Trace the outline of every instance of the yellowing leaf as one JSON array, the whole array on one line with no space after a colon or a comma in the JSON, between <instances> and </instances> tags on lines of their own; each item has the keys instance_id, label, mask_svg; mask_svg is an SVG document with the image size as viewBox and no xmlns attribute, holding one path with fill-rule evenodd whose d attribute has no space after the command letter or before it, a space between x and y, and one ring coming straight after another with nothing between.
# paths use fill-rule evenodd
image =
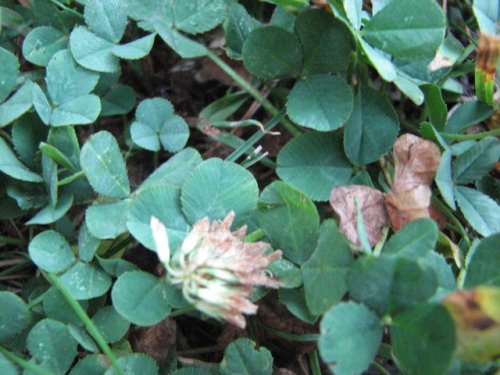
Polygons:
<instances>
[{"instance_id":1,"label":"yellowing leaf","mask_svg":"<svg viewBox=\"0 0 500 375\"><path fill-rule=\"evenodd\" d=\"M486 286L482 286L475 289L469 290L462 290L447 296L444 300L444 304L449 311L455 323L457 331L457 350L456 355L460 360L477 363L487 363L499 358L500 354L500 288Z\"/></svg>"}]
</instances>

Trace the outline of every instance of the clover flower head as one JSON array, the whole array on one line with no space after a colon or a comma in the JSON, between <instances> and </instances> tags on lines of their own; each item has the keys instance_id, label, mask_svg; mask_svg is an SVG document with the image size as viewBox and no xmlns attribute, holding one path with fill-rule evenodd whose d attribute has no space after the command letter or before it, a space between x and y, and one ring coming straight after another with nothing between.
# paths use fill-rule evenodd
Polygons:
<instances>
[{"instance_id":1,"label":"clover flower head","mask_svg":"<svg viewBox=\"0 0 500 375\"><path fill-rule=\"evenodd\" d=\"M180 286L184 297L199 310L208 315L235 325L241 328L245 328L246 322L243 314L255 314L258 307L249 300L256 286L263 286L273 288L279 288L280 282L273 278L267 266L275 260L281 257L281 250L265 253L271 246L266 242L245 243L246 225L232 232L230 228L235 216L234 212L230 212L223 220L210 222L207 216L195 224L175 255L171 259L166 228L156 217L151 217L151 226L156 245L158 256L167 269L167 278L172 284Z\"/></svg>"}]
</instances>

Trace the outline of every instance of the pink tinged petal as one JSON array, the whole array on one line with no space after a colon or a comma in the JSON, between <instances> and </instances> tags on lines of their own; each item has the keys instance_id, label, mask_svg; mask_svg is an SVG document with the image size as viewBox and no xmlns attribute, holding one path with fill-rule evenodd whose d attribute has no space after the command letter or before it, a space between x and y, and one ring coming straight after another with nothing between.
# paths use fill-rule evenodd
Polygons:
<instances>
[{"instance_id":1,"label":"pink tinged petal","mask_svg":"<svg viewBox=\"0 0 500 375\"><path fill-rule=\"evenodd\" d=\"M195 306L198 310L207 315L214 318L218 319L222 319L223 317L223 310L220 306L209 303L200 300L195 302Z\"/></svg>"},{"instance_id":2,"label":"pink tinged petal","mask_svg":"<svg viewBox=\"0 0 500 375\"><path fill-rule=\"evenodd\" d=\"M206 218L194 225L191 231L188 235L184 240L181 246L182 253L187 253L195 249L204 236L208 229L208 218Z\"/></svg>"},{"instance_id":3,"label":"pink tinged petal","mask_svg":"<svg viewBox=\"0 0 500 375\"><path fill-rule=\"evenodd\" d=\"M184 296L201 311L215 318L224 320L244 329L246 323L242 313L249 314L255 314L258 307L248 300L254 290L253 286L261 285L275 288L279 286L279 281L273 279L271 273L264 268L282 255L280 250L264 254L270 248L269 244L263 242L251 243L244 243L246 226L231 232L230 228L234 218L234 212L230 212L224 220L211 222L206 217L194 225L192 230L185 240L181 247L181 255L173 268L181 275L180 279Z\"/></svg>"},{"instance_id":4,"label":"pink tinged petal","mask_svg":"<svg viewBox=\"0 0 500 375\"><path fill-rule=\"evenodd\" d=\"M212 284L206 288L201 288L197 290L194 294L198 295L199 298L204 301L207 302L218 305L224 305L226 299L230 291L220 285L216 284Z\"/></svg>"},{"instance_id":5,"label":"pink tinged petal","mask_svg":"<svg viewBox=\"0 0 500 375\"><path fill-rule=\"evenodd\" d=\"M238 278L234 273L224 269L220 268L205 268L200 270L199 271L200 274L205 274L208 276L221 280L228 282L234 283L238 282Z\"/></svg>"},{"instance_id":6,"label":"pink tinged petal","mask_svg":"<svg viewBox=\"0 0 500 375\"><path fill-rule=\"evenodd\" d=\"M233 233L234 236L242 241L244 241L246 235L247 229L247 225L245 225L235 231Z\"/></svg>"},{"instance_id":7,"label":"pink tinged petal","mask_svg":"<svg viewBox=\"0 0 500 375\"><path fill-rule=\"evenodd\" d=\"M233 308L240 312L249 315L255 315L259 307L252 303L247 299L241 297L231 298L231 304Z\"/></svg>"},{"instance_id":8,"label":"pink tinged petal","mask_svg":"<svg viewBox=\"0 0 500 375\"><path fill-rule=\"evenodd\" d=\"M245 329L246 327L246 321L243 315L236 313L231 315L230 315L223 319L225 320L229 323L234 325L242 329Z\"/></svg>"},{"instance_id":9,"label":"pink tinged petal","mask_svg":"<svg viewBox=\"0 0 500 375\"><path fill-rule=\"evenodd\" d=\"M222 223L223 227L229 230L234 220L235 216L235 212L234 211L230 211L224 219Z\"/></svg>"},{"instance_id":10,"label":"pink tinged petal","mask_svg":"<svg viewBox=\"0 0 500 375\"><path fill-rule=\"evenodd\" d=\"M282 251L280 250L275 250L267 256L268 264L269 264L281 258L282 256Z\"/></svg>"},{"instance_id":11,"label":"pink tinged petal","mask_svg":"<svg viewBox=\"0 0 500 375\"><path fill-rule=\"evenodd\" d=\"M260 273L261 274L255 273L246 275L242 275L240 279L242 283L249 285L258 286L264 286L272 288L277 288L282 284L278 280L274 279L269 275L264 272Z\"/></svg>"},{"instance_id":12,"label":"pink tinged petal","mask_svg":"<svg viewBox=\"0 0 500 375\"><path fill-rule=\"evenodd\" d=\"M155 243L157 253L159 258L162 263L168 263L170 259L170 251L167 231L164 225L156 217L152 216L150 220L150 224L153 238Z\"/></svg>"}]
</instances>

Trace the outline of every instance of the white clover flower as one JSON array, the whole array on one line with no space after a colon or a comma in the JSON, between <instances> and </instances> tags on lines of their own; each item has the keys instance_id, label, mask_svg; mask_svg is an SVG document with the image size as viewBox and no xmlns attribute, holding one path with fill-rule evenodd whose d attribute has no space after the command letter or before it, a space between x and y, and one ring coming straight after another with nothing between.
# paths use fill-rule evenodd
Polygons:
<instances>
[{"instance_id":1,"label":"white clover flower","mask_svg":"<svg viewBox=\"0 0 500 375\"><path fill-rule=\"evenodd\" d=\"M181 286L184 297L199 310L206 314L215 318L224 320L241 328L245 328L246 324L243 314L255 314L258 308L248 298L253 294L255 286L264 286L272 288L278 288L280 284L271 274L266 267L275 260L281 257L281 251L277 250L266 255L265 251L270 248L269 244L264 242L244 243L247 227L245 226L231 233L230 228L235 216L234 212L230 212L223 221L215 221L211 223L207 217L196 223L173 258L170 257L167 232L163 224L156 217L151 217L151 227L160 261L166 266L168 279L172 284Z\"/></svg>"}]
</instances>

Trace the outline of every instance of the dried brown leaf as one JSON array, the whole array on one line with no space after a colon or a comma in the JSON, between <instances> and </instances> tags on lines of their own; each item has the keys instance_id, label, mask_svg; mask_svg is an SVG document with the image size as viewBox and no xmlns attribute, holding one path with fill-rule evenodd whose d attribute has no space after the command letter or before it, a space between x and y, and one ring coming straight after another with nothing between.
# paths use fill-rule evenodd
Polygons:
<instances>
[{"instance_id":1,"label":"dried brown leaf","mask_svg":"<svg viewBox=\"0 0 500 375\"><path fill-rule=\"evenodd\" d=\"M357 225L357 212L355 200L358 202L362 215L369 242L372 246L378 243L382 237L382 227L388 224L388 218L384 206L384 196L380 191L366 186L358 185L351 185L349 186L341 186L333 188L330 198L330 203L333 209L339 217L340 221L340 229L345 236L354 243L359 244Z\"/></svg>"},{"instance_id":2,"label":"dried brown leaf","mask_svg":"<svg viewBox=\"0 0 500 375\"><path fill-rule=\"evenodd\" d=\"M421 218L429 218L430 216L429 209L432 191L428 185L419 185L413 189L396 193L389 193L385 195L385 206L390 219L393 230L397 231L409 222Z\"/></svg>"},{"instance_id":3,"label":"dried brown leaf","mask_svg":"<svg viewBox=\"0 0 500 375\"><path fill-rule=\"evenodd\" d=\"M321 9L323 9L330 13L332 13L332 11L327 1L328 0L315 0L311 1L313 2L315 6Z\"/></svg>"},{"instance_id":4,"label":"dried brown leaf","mask_svg":"<svg viewBox=\"0 0 500 375\"><path fill-rule=\"evenodd\" d=\"M500 55L500 37L495 35L490 35L481 33L480 37L479 44L477 51L477 55L476 68L484 72L486 76L492 79L495 73L497 65Z\"/></svg>"},{"instance_id":5,"label":"dried brown leaf","mask_svg":"<svg viewBox=\"0 0 500 375\"><path fill-rule=\"evenodd\" d=\"M500 109L499 109L487 120L486 124L489 130L492 130L500 128ZM500 92L497 92L497 94L500 94Z\"/></svg>"},{"instance_id":6,"label":"dried brown leaf","mask_svg":"<svg viewBox=\"0 0 500 375\"><path fill-rule=\"evenodd\" d=\"M411 134L404 134L398 138L393 147L393 151L395 166L395 175L393 188L393 192L400 192L410 190L420 185L430 185L432 182L440 161L440 150L435 144Z\"/></svg>"},{"instance_id":7,"label":"dried brown leaf","mask_svg":"<svg viewBox=\"0 0 500 375\"><path fill-rule=\"evenodd\" d=\"M396 142L393 148L393 154L395 166L395 175L391 193L385 194L375 189L366 186L356 185L334 187L330 197L330 204L340 219L340 229L347 238L354 243L359 244L359 240L357 228L357 212L355 200L358 202L363 216L363 220L370 244L375 246L382 238L382 228L390 221L393 230L397 231L409 222L421 218L434 218L440 226L444 225L444 218L432 208L431 203L432 192L430 186L433 180L440 161L440 150L435 144L411 134L403 134Z\"/></svg>"},{"instance_id":8,"label":"dried brown leaf","mask_svg":"<svg viewBox=\"0 0 500 375\"><path fill-rule=\"evenodd\" d=\"M440 150L435 144L411 134L403 134L396 142L393 148L393 154L395 166L395 175L391 193L385 194L385 206L390 219L393 230L398 230L411 221L421 218L427 218L431 217L431 196L432 194L430 186L433 180L440 161Z\"/></svg>"}]
</instances>

